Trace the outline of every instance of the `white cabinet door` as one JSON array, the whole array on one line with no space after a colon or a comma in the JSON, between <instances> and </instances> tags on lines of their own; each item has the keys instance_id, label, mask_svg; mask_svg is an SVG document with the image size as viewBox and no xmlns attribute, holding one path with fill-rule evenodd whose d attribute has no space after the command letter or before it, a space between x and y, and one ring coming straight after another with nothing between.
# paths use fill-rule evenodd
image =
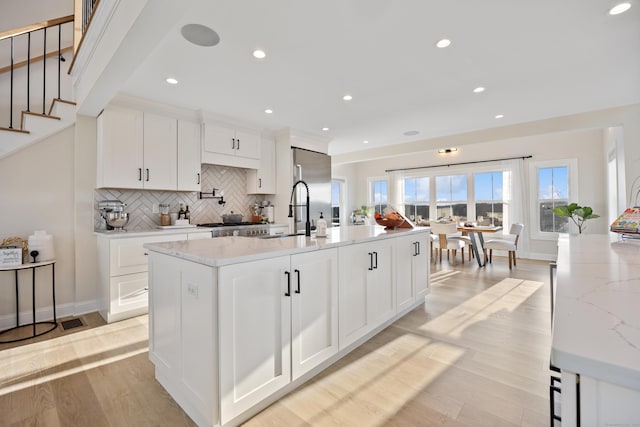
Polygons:
<instances>
[{"instance_id":1,"label":"white cabinet door","mask_svg":"<svg viewBox=\"0 0 640 427\"><path fill-rule=\"evenodd\" d=\"M110 276L114 276L148 271L148 261L147 252L143 245L147 243L186 240L188 235L182 234L163 235L144 237L138 237L114 239L110 240Z\"/></svg>"},{"instance_id":2,"label":"white cabinet door","mask_svg":"<svg viewBox=\"0 0 640 427\"><path fill-rule=\"evenodd\" d=\"M148 305L148 276L146 272L138 273L112 277L110 280L110 315L119 314L124 312L145 309Z\"/></svg>"},{"instance_id":3,"label":"white cabinet door","mask_svg":"<svg viewBox=\"0 0 640 427\"><path fill-rule=\"evenodd\" d=\"M291 338L291 293L293 289L288 283L285 273L289 271L290 257L285 256L265 260L220 267L218 274L219 291L220 353L220 374L221 424L225 424L236 416L269 396L289 383L291 376L290 342Z\"/></svg>"},{"instance_id":4,"label":"white cabinet door","mask_svg":"<svg viewBox=\"0 0 640 427\"><path fill-rule=\"evenodd\" d=\"M295 380L333 355L337 353L338 349L338 258L337 248L291 256L292 307L292 379Z\"/></svg>"},{"instance_id":5,"label":"white cabinet door","mask_svg":"<svg viewBox=\"0 0 640 427\"><path fill-rule=\"evenodd\" d=\"M398 237L395 242L394 253L394 265L396 285L396 301L397 313L410 307L417 301L425 296L428 292L429 257L428 234L420 233L422 234Z\"/></svg>"},{"instance_id":6,"label":"white cabinet door","mask_svg":"<svg viewBox=\"0 0 640 427\"><path fill-rule=\"evenodd\" d=\"M392 275L392 258L391 241L386 239L377 242L358 244L339 248L340 265L339 270L339 338L340 350L345 348L393 316L396 312L395 303L395 286Z\"/></svg>"},{"instance_id":7,"label":"white cabinet door","mask_svg":"<svg viewBox=\"0 0 640 427\"><path fill-rule=\"evenodd\" d=\"M235 134L236 155L243 157L260 160L261 155L261 137L258 132L248 129L237 128Z\"/></svg>"},{"instance_id":8,"label":"white cabinet door","mask_svg":"<svg viewBox=\"0 0 640 427\"><path fill-rule=\"evenodd\" d=\"M113 188L129 188L136 189L143 188L143 114L139 111L116 107L109 107L102 112L97 120L97 185L100 189L104 187Z\"/></svg>"},{"instance_id":9,"label":"white cabinet door","mask_svg":"<svg viewBox=\"0 0 640 427\"><path fill-rule=\"evenodd\" d=\"M200 124L186 121L178 120L177 181L177 189L180 191L201 191L201 133Z\"/></svg>"},{"instance_id":10,"label":"white cabinet door","mask_svg":"<svg viewBox=\"0 0 640 427\"><path fill-rule=\"evenodd\" d=\"M207 152L231 155L235 155L236 150L235 133L235 129L232 127L219 124L206 123L204 127L204 138L203 151Z\"/></svg>"},{"instance_id":11,"label":"white cabinet door","mask_svg":"<svg viewBox=\"0 0 640 427\"><path fill-rule=\"evenodd\" d=\"M177 190L177 120L172 118L149 113L144 113L144 164L143 185L145 189L164 190Z\"/></svg>"},{"instance_id":12,"label":"white cabinet door","mask_svg":"<svg viewBox=\"0 0 640 427\"><path fill-rule=\"evenodd\" d=\"M260 166L258 170L248 169L247 172L247 194L276 194L276 166L275 145L275 141L271 139L263 139L262 142L260 162Z\"/></svg>"}]
</instances>

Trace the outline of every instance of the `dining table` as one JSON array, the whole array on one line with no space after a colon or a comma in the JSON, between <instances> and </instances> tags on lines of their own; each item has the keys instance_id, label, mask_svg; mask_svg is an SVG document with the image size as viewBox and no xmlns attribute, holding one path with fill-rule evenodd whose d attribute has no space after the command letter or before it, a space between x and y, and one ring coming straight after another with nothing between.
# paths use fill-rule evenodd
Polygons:
<instances>
[{"instance_id":1,"label":"dining table","mask_svg":"<svg viewBox=\"0 0 640 427\"><path fill-rule=\"evenodd\" d=\"M481 259L479 249L484 247L484 242L483 233L494 233L498 231L502 230L503 226L460 226L456 229L461 232L465 235L468 235L471 241L472 247L473 252L479 267L485 266L484 254L484 250L482 251L483 255ZM479 247L476 241L476 234L477 234L480 245Z\"/></svg>"}]
</instances>

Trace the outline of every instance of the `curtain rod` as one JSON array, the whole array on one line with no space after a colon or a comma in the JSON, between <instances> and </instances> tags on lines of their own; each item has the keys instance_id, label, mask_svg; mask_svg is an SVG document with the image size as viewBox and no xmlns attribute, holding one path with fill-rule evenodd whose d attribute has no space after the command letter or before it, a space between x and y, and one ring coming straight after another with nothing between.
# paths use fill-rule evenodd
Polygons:
<instances>
[{"instance_id":1,"label":"curtain rod","mask_svg":"<svg viewBox=\"0 0 640 427\"><path fill-rule=\"evenodd\" d=\"M473 164L500 161L518 159L528 159L533 157L533 155L529 155L527 156L523 156L504 158L488 160L484 160L464 162L447 164L416 167L403 168L393 169L388 169L384 171L386 172L404 171L411 170L424 169L440 167L447 167L459 165Z\"/></svg>"}]
</instances>

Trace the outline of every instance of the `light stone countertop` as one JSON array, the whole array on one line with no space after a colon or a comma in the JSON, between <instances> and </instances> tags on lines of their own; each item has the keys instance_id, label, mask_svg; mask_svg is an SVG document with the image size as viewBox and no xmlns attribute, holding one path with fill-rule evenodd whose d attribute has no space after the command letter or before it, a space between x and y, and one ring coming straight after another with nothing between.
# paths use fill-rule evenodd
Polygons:
<instances>
[{"instance_id":1,"label":"light stone countertop","mask_svg":"<svg viewBox=\"0 0 640 427\"><path fill-rule=\"evenodd\" d=\"M206 265L215 267L306 252L388 238L411 234L429 233L429 227L410 229L385 230L382 226L366 226L354 227L345 226L341 227L332 227L327 230L327 238L307 237L303 235L266 239L251 237L231 236L200 240L155 243L143 245L149 250Z\"/></svg>"},{"instance_id":2,"label":"light stone countertop","mask_svg":"<svg viewBox=\"0 0 640 427\"><path fill-rule=\"evenodd\" d=\"M556 300L551 356L553 364L563 369L640 391L640 241L620 240L618 235L611 233L607 235L561 235L559 239Z\"/></svg>"},{"instance_id":3,"label":"light stone countertop","mask_svg":"<svg viewBox=\"0 0 640 427\"><path fill-rule=\"evenodd\" d=\"M165 229L158 228L146 230L136 231L105 230L95 230L94 234L101 238L113 239L139 237L156 236L164 234L167 235L192 233L203 232L211 232L212 228L210 227L177 227L175 228L163 228Z\"/></svg>"}]
</instances>

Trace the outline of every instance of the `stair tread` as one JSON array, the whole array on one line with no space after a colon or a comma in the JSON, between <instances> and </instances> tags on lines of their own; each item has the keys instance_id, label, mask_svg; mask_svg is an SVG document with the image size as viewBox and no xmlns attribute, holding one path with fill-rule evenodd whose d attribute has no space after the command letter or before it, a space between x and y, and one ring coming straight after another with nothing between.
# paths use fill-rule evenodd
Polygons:
<instances>
[{"instance_id":1,"label":"stair tread","mask_svg":"<svg viewBox=\"0 0 640 427\"><path fill-rule=\"evenodd\" d=\"M5 131L15 132L20 133L29 134L30 132L26 130L21 129L13 128L0 127L0 130Z\"/></svg>"},{"instance_id":2,"label":"stair tread","mask_svg":"<svg viewBox=\"0 0 640 427\"><path fill-rule=\"evenodd\" d=\"M22 114L25 115L30 115L57 120L61 120L61 118L60 117L47 114L37 113L27 111L23 111Z\"/></svg>"}]
</instances>

